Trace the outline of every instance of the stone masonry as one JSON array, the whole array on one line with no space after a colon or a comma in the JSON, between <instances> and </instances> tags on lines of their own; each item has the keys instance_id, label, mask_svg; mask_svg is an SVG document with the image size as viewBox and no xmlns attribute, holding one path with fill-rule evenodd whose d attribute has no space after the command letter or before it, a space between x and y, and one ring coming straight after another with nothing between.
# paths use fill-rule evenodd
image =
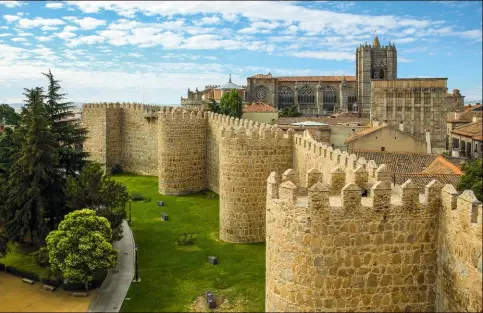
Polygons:
<instances>
[{"instance_id":1,"label":"stone masonry","mask_svg":"<svg viewBox=\"0 0 483 313\"><path fill-rule=\"evenodd\" d=\"M134 104L90 104L83 107L83 125L90 131L84 147L92 159L103 164L108 172L113 165L120 164L125 170L147 175L158 175L160 193L178 195L210 189L220 194L220 239L235 243L266 242L266 311L482 311L482 232L481 228L482 206L471 191L457 193L453 186L432 182L426 186L425 194L419 194L417 186L410 180L400 186L391 186L391 173L386 166L319 143L307 132L302 135L281 131L278 127L206 112L184 111L178 109Z\"/></svg>"}]
</instances>

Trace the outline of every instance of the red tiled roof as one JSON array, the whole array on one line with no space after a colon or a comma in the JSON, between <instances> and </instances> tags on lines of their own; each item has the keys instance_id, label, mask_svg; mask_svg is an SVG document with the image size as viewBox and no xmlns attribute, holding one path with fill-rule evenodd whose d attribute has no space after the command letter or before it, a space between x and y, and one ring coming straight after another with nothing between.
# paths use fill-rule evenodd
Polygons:
<instances>
[{"instance_id":1,"label":"red tiled roof","mask_svg":"<svg viewBox=\"0 0 483 313\"><path fill-rule=\"evenodd\" d=\"M480 117L480 119L483 115L483 111L478 111L468 110L468 111L457 114L459 116L454 116L456 115L454 114L458 112L449 112L447 114L447 122L456 122L454 123L463 122L471 122L474 116L475 117Z\"/></svg>"},{"instance_id":2,"label":"red tiled roof","mask_svg":"<svg viewBox=\"0 0 483 313\"><path fill-rule=\"evenodd\" d=\"M427 174L456 174L461 175L463 174L460 168L459 168L455 165L446 159L444 156L440 155L430 164L429 164L427 168L422 171L422 173Z\"/></svg>"},{"instance_id":3,"label":"red tiled roof","mask_svg":"<svg viewBox=\"0 0 483 313\"><path fill-rule=\"evenodd\" d=\"M257 74L247 78L270 79L274 78L279 81L292 82L319 82L317 81L326 82L338 82L343 80L356 82L356 76L283 76L275 77L270 73L266 74Z\"/></svg>"},{"instance_id":4,"label":"red tiled roof","mask_svg":"<svg viewBox=\"0 0 483 313\"><path fill-rule=\"evenodd\" d=\"M281 77L275 77L280 81L285 81L312 82L319 82L317 81L326 82L341 81L345 78L346 81L356 81L356 77L354 76L285 76Z\"/></svg>"},{"instance_id":5,"label":"red tiled roof","mask_svg":"<svg viewBox=\"0 0 483 313\"><path fill-rule=\"evenodd\" d=\"M465 107L465 111L471 111L481 107L482 105L478 103L474 104L476 105L466 105Z\"/></svg>"},{"instance_id":6,"label":"red tiled roof","mask_svg":"<svg viewBox=\"0 0 483 313\"><path fill-rule=\"evenodd\" d=\"M400 185L410 179L419 187L419 193L423 193L426 185L435 179L436 180L443 184L451 184L456 187L462 175L458 174L432 174L410 173L396 173L395 176L396 184Z\"/></svg>"},{"instance_id":7,"label":"red tiled roof","mask_svg":"<svg viewBox=\"0 0 483 313\"><path fill-rule=\"evenodd\" d=\"M354 154L358 157L364 157L367 161L374 160L378 164L385 164L392 173L420 173L428 167L439 155L437 154L416 153L404 152L389 152L373 151L355 150L351 150L350 153Z\"/></svg>"},{"instance_id":8,"label":"red tiled roof","mask_svg":"<svg viewBox=\"0 0 483 313\"><path fill-rule=\"evenodd\" d=\"M261 102L258 102L250 104L243 108L243 113L274 113L279 111L275 108L265 103Z\"/></svg>"},{"instance_id":9,"label":"red tiled roof","mask_svg":"<svg viewBox=\"0 0 483 313\"><path fill-rule=\"evenodd\" d=\"M383 124L378 126L365 129L354 134L348 137L345 141L347 143L354 140L364 136L372 133L388 126L387 124Z\"/></svg>"},{"instance_id":10,"label":"red tiled roof","mask_svg":"<svg viewBox=\"0 0 483 313\"><path fill-rule=\"evenodd\" d=\"M481 137L483 134L482 125L483 127L482 121L477 121L479 122L474 122L470 123L457 127L453 130L451 132L455 134L464 136L469 137Z\"/></svg>"}]
</instances>

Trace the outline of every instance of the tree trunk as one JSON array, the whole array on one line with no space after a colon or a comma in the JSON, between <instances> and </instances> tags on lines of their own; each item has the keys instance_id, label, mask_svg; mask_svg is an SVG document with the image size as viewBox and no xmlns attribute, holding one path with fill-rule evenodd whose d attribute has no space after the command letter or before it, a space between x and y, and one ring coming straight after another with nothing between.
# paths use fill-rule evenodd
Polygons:
<instances>
[{"instance_id":1,"label":"tree trunk","mask_svg":"<svg viewBox=\"0 0 483 313\"><path fill-rule=\"evenodd\" d=\"M87 293L89 289L88 288L88 281L85 281L85 290Z\"/></svg>"}]
</instances>

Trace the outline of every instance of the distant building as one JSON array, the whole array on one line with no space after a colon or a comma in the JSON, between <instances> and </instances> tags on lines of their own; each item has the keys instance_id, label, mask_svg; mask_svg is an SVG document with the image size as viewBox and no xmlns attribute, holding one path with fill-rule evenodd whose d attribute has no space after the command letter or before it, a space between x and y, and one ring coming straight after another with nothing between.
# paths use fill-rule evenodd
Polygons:
<instances>
[{"instance_id":1,"label":"distant building","mask_svg":"<svg viewBox=\"0 0 483 313\"><path fill-rule=\"evenodd\" d=\"M372 127L353 134L346 139L347 149L349 152L355 150L379 151L386 152L402 152L425 153L431 153L431 146L430 137L428 137L428 141L409 135L403 131L390 126L384 123L380 125L376 125Z\"/></svg>"},{"instance_id":2,"label":"distant building","mask_svg":"<svg viewBox=\"0 0 483 313\"><path fill-rule=\"evenodd\" d=\"M483 126L481 118L473 117L473 122L462 125L455 128L451 131L450 139L451 143L452 152L452 156L459 157L463 157L471 159L481 159L482 157L483 132L482 128Z\"/></svg>"},{"instance_id":3,"label":"distant building","mask_svg":"<svg viewBox=\"0 0 483 313\"><path fill-rule=\"evenodd\" d=\"M271 106L265 103L261 102L257 102L244 106L242 118L255 121L261 123L271 124L275 123L278 118L278 110Z\"/></svg>"}]
</instances>

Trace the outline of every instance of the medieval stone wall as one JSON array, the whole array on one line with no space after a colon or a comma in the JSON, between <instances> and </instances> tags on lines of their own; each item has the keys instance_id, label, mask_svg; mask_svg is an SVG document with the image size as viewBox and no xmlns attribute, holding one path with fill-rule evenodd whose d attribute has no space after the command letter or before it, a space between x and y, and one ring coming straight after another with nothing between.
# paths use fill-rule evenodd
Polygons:
<instances>
[{"instance_id":1,"label":"medieval stone wall","mask_svg":"<svg viewBox=\"0 0 483 313\"><path fill-rule=\"evenodd\" d=\"M202 113L188 112L177 109L168 109L158 113L159 122L158 127L158 168L159 192L166 195L179 195L193 193L207 189L206 169L207 141L207 123Z\"/></svg>"},{"instance_id":2,"label":"medieval stone wall","mask_svg":"<svg viewBox=\"0 0 483 313\"><path fill-rule=\"evenodd\" d=\"M139 104L133 104L124 106L121 122L122 143L122 159L123 170L144 175L158 175L158 141L156 137L158 129L157 117L155 115L162 107L147 106Z\"/></svg>"},{"instance_id":3,"label":"medieval stone wall","mask_svg":"<svg viewBox=\"0 0 483 313\"><path fill-rule=\"evenodd\" d=\"M220 239L229 242L265 242L265 224L266 186L265 179L271 171L275 170L279 171L291 165L292 159L292 152L293 130L285 134L281 130L266 124L251 126L248 120L231 119L229 129L222 128L220 151Z\"/></svg>"},{"instance_id":4,"label":"medieval stone wall","mask_svg":"<svg viewBox=\"0 0 483 313\"><path fill-rule=\"evenodd\" d=\"M469 224L470 219L468 215L458 220L479 230L474 233L466 231L469 237L457 236L449 240L450 235L444 236L448 241L459 242L458 238L468 239L468 248L476 248L476 253L463 252L467 245L461 246L459 252L454 250L452 260L438 258L438 244L439 214L445 194L441 184L435 181L427 185L425 195L419 195L416 185L409 180L398 189L392 189L386 182L377 182L373 186L369 197L361 197L361 190L354 184L346 184L336 195L332 195L329 186L317 181L318 171L311 169L306 175L312 183L310 188L304 192L285 175L280 179L276 172L271 173L267 184L266 311L273 312L321 311L325 312L356 311L435 311L438 297L446 310L481 311L481 272L475 272L476 264L468 260L464 267L456 265L466 256L481 254L481 206L473 210L475 223ZM447 285L439 287L442 263L452 265ZM462 203L472 196L463 195L458 198L458 208L469 214L468 205ZM461 274L466 268L467 276ZM465 303L461 307L455 304Z\"/></svg>"},{"instance_id":5,"label":"medieval stone wall","mask_svg":"<svg viewBox=\"0 0 483 313\"><path fill-rule=\"evenodd\" d=\"M82 121L82 126L88 129L87 139L83 146L83 150L89 153L89 159L100 163L104 165L106 161L106 111L107 105L97 104L83 104Z\"/></svg>"},{"instance_id":6,"label":"medieval stone wall","mask_svg":"<svg viewBox=\"0 0 483 313\"><path fill-rule=\"evenodd\" d=\"M436 312L482 312L482 204L475 197L471 191L466 191L459 195L452 185L446 185L442 194L442 208L440 214L441 221L439 227L438 254L438 266Z\"/></svg>"}]
</instances>

